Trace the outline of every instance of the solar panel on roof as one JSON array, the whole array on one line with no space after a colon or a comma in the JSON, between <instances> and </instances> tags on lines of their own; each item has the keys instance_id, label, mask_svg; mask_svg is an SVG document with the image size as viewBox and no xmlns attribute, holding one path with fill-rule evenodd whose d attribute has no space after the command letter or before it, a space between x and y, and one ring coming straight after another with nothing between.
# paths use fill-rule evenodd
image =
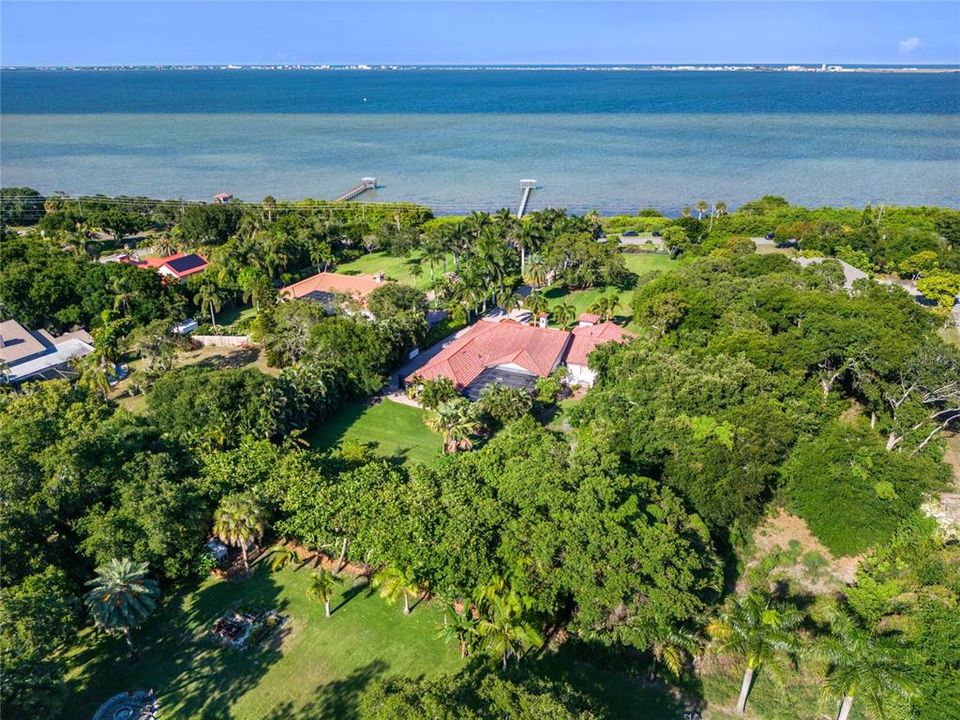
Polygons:
<instances>
[{"instance_id":1,"label":"solar panel on roof","mask_svg":"<svg viewBox=\"0 0 960 720\"><path fill-rule=\"evenodd\" d=\"M182 273L195 268L205 265L205 261L198 254L190 254L167 262L168 267L172 270L178 273Z\"/></svg>"}]
</instances>

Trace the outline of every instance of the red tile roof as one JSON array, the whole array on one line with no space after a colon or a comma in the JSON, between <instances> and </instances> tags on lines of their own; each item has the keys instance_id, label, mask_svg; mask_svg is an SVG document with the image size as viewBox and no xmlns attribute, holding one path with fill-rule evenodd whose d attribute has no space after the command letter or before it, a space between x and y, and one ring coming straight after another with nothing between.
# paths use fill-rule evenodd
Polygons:
<instances>
[{"instance_id":1,"label":"red tile roof","mask_svg":"<svg viewBox=\"0 0 960 720\"><path fill-rule=\"evenodd\" d=\"M565 331L529 326L507 320L498 323L478 322L408 378L410 382L417 378L432 380L442 376L451 379L458 388L465 388L486 368L502 365L513 364L541 377L548 376L560 361L571 335Z\"/></svg>"},{"instance_id":2,"label":"red tile roof","mask_svg":"<svg viewBox=\"0 0 960 720\"><path fill-rule=\"evenodd\" d=\"M575 327L571 333L573 338L565 360L567 364L580 365L587 365L587 356L599 345L611 341L621 343L629 336L622 328L611 322L605 322L598 325L587 325Z\"/></svg>"},{"instance_id":3,"label":"red tile roof","mask_svg":"<svg viewBox=\"0 0 960 720\"><path fill-rule=\"evenodd\" d=\"M382 284L371 275L346 275L324 272L315 275L283 288L280 293L284 297L295 299L306 297L316 293L324 294L341 293L348 293L359 299L363 298Z\"/></svg>"},{"instance_id":4,"label":"red tile roof","mask_svg":"<svg viewBox=\"0 0 960 720\"><path fill-rule=\"evenodd\" d=\"M596 314L590 313L582 313L578 318L578 322L588 323L595 324L599 322L600 316Z\"/></svg>"}]
</instances>

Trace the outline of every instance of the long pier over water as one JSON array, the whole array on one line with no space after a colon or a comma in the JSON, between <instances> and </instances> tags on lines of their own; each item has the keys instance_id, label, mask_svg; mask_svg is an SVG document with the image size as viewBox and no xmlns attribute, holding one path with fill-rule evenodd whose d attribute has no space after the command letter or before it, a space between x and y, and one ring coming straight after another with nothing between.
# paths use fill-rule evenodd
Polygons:
<instances>
[{"instance_id":1,"label":"long pier over water","mask_svg":"<svg viewBox=\"0 0 960 720\"><path fill-rule=\"evenodd\" d=\"M347 201L352 200L368 190L377 189L377 177L364 177L358 185L341 194L334 199L337 201Z\"/></svg>"}]
</instances>

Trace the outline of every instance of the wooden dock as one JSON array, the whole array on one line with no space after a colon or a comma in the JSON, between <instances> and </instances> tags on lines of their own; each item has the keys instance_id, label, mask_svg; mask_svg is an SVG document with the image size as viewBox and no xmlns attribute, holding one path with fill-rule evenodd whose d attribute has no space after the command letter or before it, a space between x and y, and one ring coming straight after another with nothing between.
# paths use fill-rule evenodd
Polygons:
<instances>
[{"instance_id":1,"label":"wooden dock","mask_svg":"<svg viewBox=\"0 0 960 720\"><path fill-rule=\"evenodd\" d=\"M526 212L529 200L533 190L536 189L537 183L537 179L524 179L520 181L521 189L521 197L517 212L518 219L523 217Z\"/></svg>"},{"instance_id":2,"label":"wooden dock","mask_svg":"<svg viewBox=\"0 0 960 720\"><path fill-rule=\"evenodd\" d=\"M358 185L341 194L334 199L337 201L348 201L356 198L366 191L377 188L377 178L373 177L364 177Z\"/></svg>"}]
</instances>

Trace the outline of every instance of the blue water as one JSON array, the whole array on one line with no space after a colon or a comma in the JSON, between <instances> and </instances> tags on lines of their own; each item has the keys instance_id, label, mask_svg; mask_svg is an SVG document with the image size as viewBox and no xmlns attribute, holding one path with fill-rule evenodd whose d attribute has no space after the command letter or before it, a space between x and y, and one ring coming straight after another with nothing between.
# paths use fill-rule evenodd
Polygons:
<instances>
[{"instance_id":1,"label":"blue water","mask_svg":"<svg viewBox=\"0 0 960 720\"><path fill-rule=\"evenodd\" d=\"M376 175L384 186L368 199L425 201L442 212L516 205L519 178L536 177L541 185L532 207L563 206L574 210L631 211L646 205L672 209L701 198L735 204L770 192L807 205L883 202L960 205L960 74L697 72L562 70L236 71L209 70L69 71L15 71L0 74L0 174L4 185L24 184L51 191L207 198L224 189L242 198L333 197L365 175Z\"/></svg>"}]
</instances>

